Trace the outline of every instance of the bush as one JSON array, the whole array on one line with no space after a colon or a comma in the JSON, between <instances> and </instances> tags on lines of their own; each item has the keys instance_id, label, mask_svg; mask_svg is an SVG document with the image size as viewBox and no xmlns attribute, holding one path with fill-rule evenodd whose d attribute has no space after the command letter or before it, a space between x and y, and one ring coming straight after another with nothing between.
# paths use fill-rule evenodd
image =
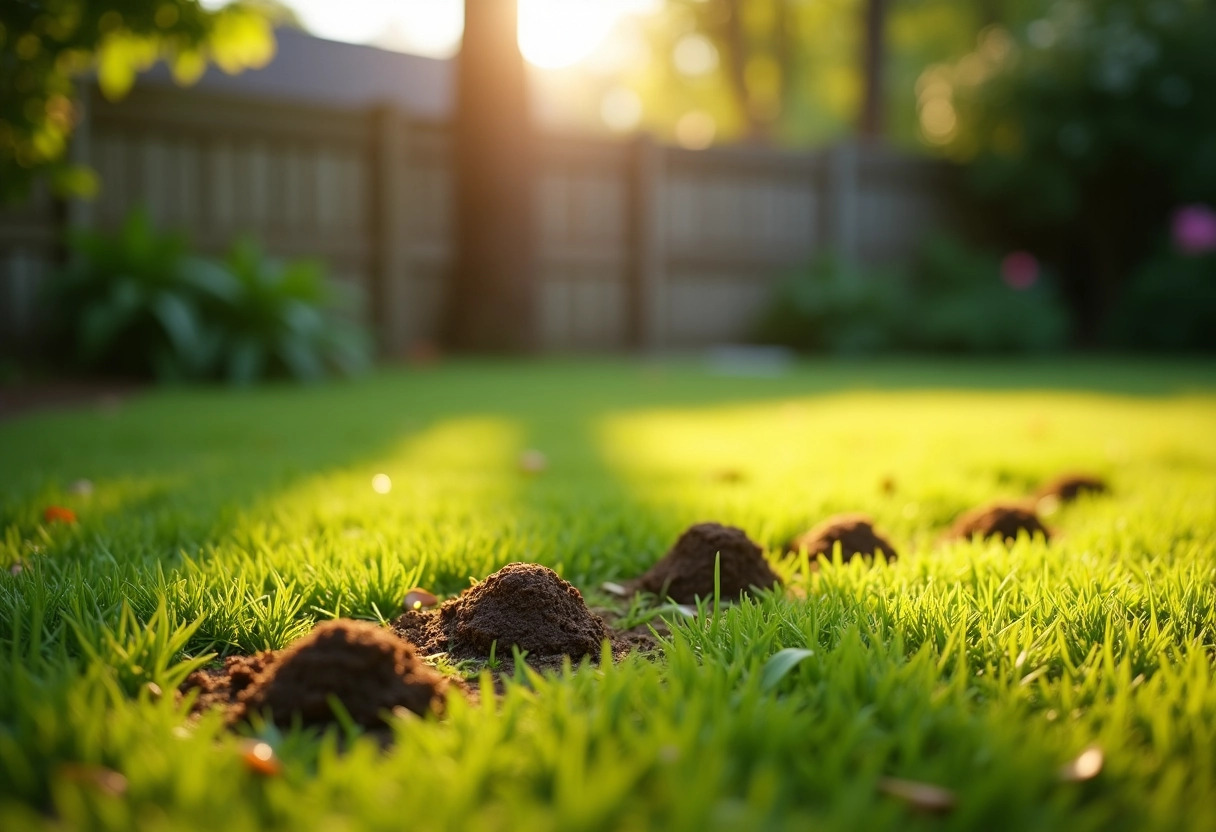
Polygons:
<instances>
[{"instance_id":1,"label":"bush","mask_svg":"<svg viewBox=\"0 0 1216 832\"><path fill-rule=\"evenodd\" d=\"M1216 201L1216 61L1212 61L1212 44L1216 42L1216 5L1208 0L1090 0L1042 4L1043 16L1024 25L986 30L976 50L951 67L934 67L924 81L921 111L931 140L943 142L949 155L968 164L969 182L996 212L994 225L1061 264L1076 316L1091 340L1141 262L1152 254L1156 232L1177 203Z\"/></svg>"},{"instance_id":2,"label":"bush","mask_svg":"<svg viewBox=\"0 0 1216 832\"><path fill-rule=\"evenodd\" d=\"M1065 346L1069 334L1068 319L1063 302L1047 276L1041 274L1037 263L1025 253L1014 253L1003 261L991 254L967 247L952 238L942 236L930 240L923 248L914 275L914 315L908 331L908 345L919 349L970 352L1037 352L1055 350ZM1018 258L1025 261L1024 274L1017 273Z\"/></svg>"},{"instance_id":3,"label":"bush","mask_svg":"<svg viewBox=\"0 0 1216 832\"><path fill-rule=\"evenodd\" d=\"M340 292L337 285L327 281L320 265L310 261L283 262L265 256L257 243L247 237L235 243L221 267L214 269L208 296L202 301L205 314L219 336L214 366L221 375L234 383L246 383L267 375L286 375L305 380L320 378L333 370L348 375L366 367L370 351L367 337L361 329L329 311L351 306L352 298Z\"/></svg>"},{"instance_id":4,"label":"bush","mask_svg":"<svg viewBox=\"0 0 1216 832\"><path fill-rule=\"evenodd\" d=\"M157 232L145 211L133 211L117 234L81 233L71 237L72 262L55 276L48 288L52 342L64 360L78 369L169 381L218 379L243 384L272 374L312 380L332 371L350 373L367 365L370 343L360 330L339 318L341 299L316 265L302 262L285 265L265 257L251 241L238 242L223 263L190 255L185 237L179 234Z\"/></svg>"},{"instance_id":5,"label":"bush","mask_svg":"<svg viewBox=\"0 0 1216 832\"><path fill-rule=\"evenodd\" d=\"M1158 350L1216 350L1216 252L1192 257L1168 249L1150 260L1137 271L1111 317L1107 332L1107 340L1111 345L1124 348Z\"/></svg>"},{"instance_id":6,"label":"bush","mask_svg":"<svg viewBox=\"0 0 1216 832\"><path fill-rule=\"evenodd\" d=\"M824 351L843 354L876 352L898 346L901 339L900 316L906 313L905 297L906 281L897 273L865 268L829 254L818 258L780 282L760 323L757 334L761 340L807 351Z\"/></svg>"},{"instance_id":7,"label":"bush","mask_svg":"<svg viewBox=\"0 0 1216 832\"><path fill-rule=\"evenodd\" d=\"M1034 273L1010 274L1014 286L1002 279L1003 263L997 258L942 236L927 243L911 270L875 269L824 256L780 282L756 332L759 339L803 350L839 353L869 353L899 349L958 352L1035 352L1062 348L1069 338L1067 315L1054 287L1034 266Z\"/></svg>"}]
</instances>

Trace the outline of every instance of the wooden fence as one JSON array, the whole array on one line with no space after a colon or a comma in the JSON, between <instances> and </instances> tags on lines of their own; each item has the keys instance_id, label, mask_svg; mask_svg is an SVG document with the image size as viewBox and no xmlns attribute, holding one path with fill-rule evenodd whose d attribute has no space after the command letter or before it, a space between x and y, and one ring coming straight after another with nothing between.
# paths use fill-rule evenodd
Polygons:
<instances>
[{"instance_id":1,"label":"wooden fence","mask_svg":"<svg viewBox=\"0 0 1216 832\"><path fill-rule=\"evenodd\" d=\"M0 215L0 340L21 340L34 331L37 288L61 254L61 232L68 224L113 229L136 205L145 205L160 227L185 229L199 251L219 253L241 234L252 234L274 255L320 257L336 277L362 287L385 353L400 353L417 340L435 338L451 251L448 137L444 125L415 122L390 109L337 110L176 90L140 89L118 104L92 97L73 152L99 172L104 189L94 202L60 205L40 192L24 207ZM622 141L543 136L536 194L539 241L536 296L539 343L551 350L677 349L746 338L777 276L826 249L871 262L908 256L925 232L945 219L947 171L940 165L873 146L845 145L810 154L741 147L693 151L656 145L645 137Z\"/></svg>"}]
</instances>

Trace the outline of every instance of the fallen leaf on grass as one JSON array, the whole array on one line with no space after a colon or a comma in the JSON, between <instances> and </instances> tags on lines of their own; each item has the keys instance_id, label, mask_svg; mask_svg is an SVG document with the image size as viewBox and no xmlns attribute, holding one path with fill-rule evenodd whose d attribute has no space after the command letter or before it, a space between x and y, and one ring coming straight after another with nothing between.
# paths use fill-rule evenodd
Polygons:
<instances>
[{"instance_id":1,"label":"fallen leaf on grass","mask_svg":"<svg viewBox=\"0 0 1216 832\"><path fill-rule=\"evenodd\" d=\"M1104 755L1101 749L1096 746L1090 746L1079 754L1076 758L1063 766L1058 773L1059 780L1066 782L1082 782L1095 778L1101 771L1104 764Z\"/></svg>"},{"instance_id":2,"label":"fallen leaf on grass","mask_svg":"<svg viewBox=\"0 0 1216 832\"><path fill-rule=\"evenodd\" d=\"M407 592L403 603L406 610L414 610L432 607L439 603L439 599L432 593L424 589L416 587Z\"/></svg>"},{"instance_id":3,"label":"fallen leaf on grass","mask_svg":"<svg viewBox=\"0 0 1216 832\"><path fill-rule=\"evenodd\" d=\"M878 787L882 793L903 801L911 807L925 812L940 813L948 812L955 808L957 801L955 794L950 790L931 784L898 778L884 777L879 780Z\"/></svg>"},{"instance_id":4,"label":"fallen leaf on grass","mask_svg":"<svg viewBox=\"0 0 1216 832\"><path fill-rule=\"evenodd\" d=\"M128 784L127 779L121 773L99 765L76 763L65 763L58 768L58 775L63 779L92 787L109 796L118 797L126 792Z\"/></svg>"},{"instance_id":5,"label":"fallen leaf on grass","mask_svg":"<svg viewBox=\"0 0 1216 832\"><path fill-rule=\"evenodd\" d=\"M804 660L813 655L813 650L802 648L786 648L777 652L767 660L761 673L761 689L766 692L774 689L791 670Z\"/></svg>"},{"instance_id":6,"label":"fallen leaf on grass","mask_svg":"<svg viewBox=\"0 0 1216 832\"><path fill-rule=\"evenodd\" d=\"M276 776L282 773L282 766L273 749L268 743L260 741L250 741L245 744L242 756L242 761L247 768L255 773L269 777Z\"/></svg>"},{"instance_id":7,"label":"fallen leaf on grass","mask_svg":"<svg viewBox=\"0 0 1216 832\"><path fill-rule=\"evenodd\" d=\"M75 512L68 508L61 506L53 505L47 507L43 513L43 519L47 524L59 522L67 524L74 524L78 521Z\"/></svg>"}]
</instances>

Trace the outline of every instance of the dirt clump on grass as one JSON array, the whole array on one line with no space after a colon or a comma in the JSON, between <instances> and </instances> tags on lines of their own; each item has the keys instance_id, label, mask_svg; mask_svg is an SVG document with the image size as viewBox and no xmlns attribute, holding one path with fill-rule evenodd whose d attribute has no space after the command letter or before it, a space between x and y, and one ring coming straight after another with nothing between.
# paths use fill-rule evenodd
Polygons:
<instances>
[{"instance_id":1,"label":"dirt clump on grass","mask_svg":"<svg viewBox=\"0 0 1216 832\"><path fill-rule=\"evenodd\" d=\"M228 708L255 678L275 661L276 652L267 650L250 655L238 655L225 658L221 667L214 669L201 669L190 674L181 686L181 692L198 691L199 695L193 706L194 712L202 712L217 707Z\"/></svg>"},{"instance_id":2,"label":"dirt clump on grass","mask_svg":"<svg viewBox=\"0 0 1216 832\"><path fill-rule=\"evenodd\" d=\"M694 604L697 598L712 599L715 588L715 563L718 562L720 597L734 600L753 590L766 590L782 582L765 559L761 548L739 528L710 522L693 525L684 532L665 556L641 576L625 585L633 592L647 592L685 604Z\"/></svg>"},{"instance_id":3,"label":"dirt clump on grass","mask_svg":"<svg viewBox=\"0 0 1216 832\"><path fill-rule=\"evenodd\" d=\"M319 725L337 722L330 699L337 701L355 724L372 729L384 726L384 714L400 707L419 715L442 712L448 680L425 664L411 645L384 628L366 622L337 620L320 623L312 632L280 651L227 659L222 670L191 674L182 689L198 688L203 692L195 708L228 705L228 722L233 725L256 713L268 712L275 723L288 726L297 718L303 725Z\"/></svg>"},{"instance_id":4,"label":"dirt clump on grass","mask_svg":"<svg viewBox=\"0 0 1216 832\"><path fill-rule=\"evenodd\" d=\"M1025 532L1029 537L1040 536L1049 541L1053 535L1041 521L1033 509L1025 505L1017 503L994 503L968 511L958 518L947 535L947 539L968 540L977 535L984 539L999 538L1010 544L1016 540L1020 532Z\"/></svg>"},{"instance_id":5,"label":"dirt clump on grass","mask_svg":"<svg viewBox=\"0 0 1216 832\"><path fill-rule=\"evenodd\" d=\"M818 558L832 559L835 544L840 544L842 562L847 562L858 556L870 558L879 553L888 561L897 559L897 553L892 543L876 531L870 518L862 514L843 514L829 517L789 542L788 549L795 552L805 549L811 559L811 568L818 568Z\"/></svg>"},{"instance_id":6,"label":"dirt clump on grass","mask_svg":"<svg viewBox=\"0 0 1216 832\"><path fill-rule=\"evenodd\" d=\"M1062 504L1071 502L1083 495L1099 495L1109 493L1110 489L1106 481L1096 476L1080 473L1068 473L1059 476L1048 482L1038 489L1035 496L1039 499L1053 497Z\"/></svg>"},{"instance_id":7,"label":"dirt clump on grass","mask_svg":"<svg viewBox=\"0 0 1216 832\"><path fill-rule=\"evenodd\" d=\"M510 663L514 647L527 652L526 660L535 666L549 666L567 656L576 662L587 655L598 660L603 642L612 635L601 618L589 611L579 590L546 567L529 563L512 563L434 609L405 611L391 626L398 635L416 644L423 654L445 653L454 660L488 660L492 655Z\"/></svg>"}]
</instances>

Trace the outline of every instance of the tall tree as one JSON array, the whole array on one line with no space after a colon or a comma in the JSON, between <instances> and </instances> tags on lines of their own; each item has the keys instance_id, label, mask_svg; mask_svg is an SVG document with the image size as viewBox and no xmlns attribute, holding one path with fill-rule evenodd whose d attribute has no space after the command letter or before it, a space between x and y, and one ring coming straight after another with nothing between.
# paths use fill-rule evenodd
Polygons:
<instances>
[{"instance_id":1,"label":"tall tree","mask_svg":"<svg viewBox=\"0 0 1216 832\"><path fill-rule=\"evenodd\" d=\"M865 0L863 16L863 30L861 62L861 74L863 85L862 103L858 127L861 135L867 138L880 138L884 131L884 115L886 106L884 81L886 49L886 12L887 0Z\"/></svg>"},{"instance_id":2,"label":"tall tree","mask_svg":"<svg viewBox=\"0 0 1216 832\"><path fill-rule=\"evenodd\" d=\"M86 193L96 187L90 174L65 162L66 143L77 118L75 80L94 70L103 94L112 99L123 96L131 86L137 73L164 59L182 84L196 80L211 60L230 73L265 64L274 54L274 41L263 3L257 8L238 2L218 10L204 9L197 0L129 0L119 3L96 0L4 0L0 5L0 197L21 199L36 176L47 175L61 192Z\"/></svg>"},{"instance_id":3,"label":"tall tree","mask_svg":"<svg viewBox=\"0 0 1216 832\"><path fill-rule=\"evenodd\" d=\"M476 351L521 351L534 345L534 279L532 197L533 146L525 67L517 42L517 0L466 0L463 44L457 63L457 102L454 122L455 262L447 303L448 338L454 348Z\"/></svg>"}]
</instances>

